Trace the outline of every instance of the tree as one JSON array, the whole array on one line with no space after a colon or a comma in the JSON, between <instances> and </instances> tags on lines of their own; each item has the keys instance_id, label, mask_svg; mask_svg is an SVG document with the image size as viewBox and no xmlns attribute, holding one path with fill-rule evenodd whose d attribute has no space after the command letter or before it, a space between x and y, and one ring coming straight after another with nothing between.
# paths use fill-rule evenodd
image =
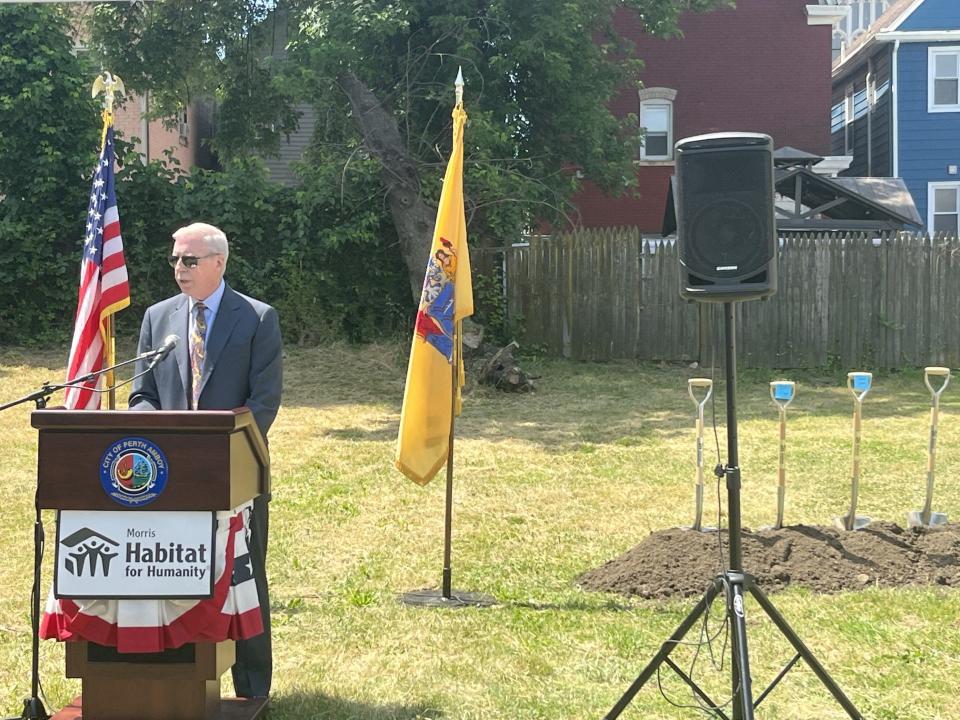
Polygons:
<instances>
[{"instance_id":1,"label":"tree","mask_svg":"<svg viewBox=\"0 0 960 720\"><path fill-rule=\"evenodd\" d=\"M75 307L84 215L91 173L99 146L100 115L89 91L95 72L73 53L65 12L50 6L0 5L0 212L0 304L4 309L0 323L0 341L42 341L63 333L74 316L63 309Z\"/></svg>"},{"instance_id":2,"label":"tree","mask_svg":"<svg viewBox=\"0 0 960 720\"><path fill-rule=\"evenodd\" d=\"M380 164L378 198L388 208L407 267L412 293L418 296L430 240L436 198L449 144L453 78L461 65L467 82L466 106L470 119L467 135L465 184L472 244L494 246L509 243L536 220L574 220L568 199L585 177L609 191L625 191L632 185L638 135L634 118L616 119L606 105L618 88L635 81L640 67L612 26L615 11L637 12L648 31L662 36L677 35L679 14L732 4L730 0L232 0L212 3L175 1L106 7L96 14L95 36L112 66L131 86L150 89L164 113L198 93L215 96L222 107L217 149L227 161L255 149L268 151L295 122L294 104L305 101L316 105L322 122L315 139L314 161L334 164L347 179L353 161L372 155Z\"/></svg>"}]
</instances>

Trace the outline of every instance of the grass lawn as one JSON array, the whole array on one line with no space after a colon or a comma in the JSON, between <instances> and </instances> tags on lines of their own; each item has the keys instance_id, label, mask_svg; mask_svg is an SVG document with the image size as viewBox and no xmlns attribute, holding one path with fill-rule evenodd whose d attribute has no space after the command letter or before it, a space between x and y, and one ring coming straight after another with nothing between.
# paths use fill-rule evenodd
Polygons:
<instances>
[{"instance_id":1,"label":"grass lawn","mask_svg":"<svg viewBox=\"0 0 960 720\"><path fill-rule=\"evenodd\" d=\"M688 599L664 604L578 590L575 576L625 552L653 530L689 524L692 520L695 407L686 394L686 379L704 370L630 363L529 362L525 367L542 376L536 394L516 396L478 387L467 396L457 432L453 560L454 588L494 594L501 604L491 609L438 610L406 607L396 600L400 592L439 584L442 566L444 484L442 475L422 489L392 468L405 369L402 346L334 347L287 351L285 401L270 436L274 476L270 552L275 652L273 720L309 718L496 720L602 718L695 602ZM771 599L867 718L886 720L960 719L960 595L956 590L915 586L825 596L794 588ZM797 398L789 408L787 523L828 524L849 507L852 401L842 369L815 373L742 373L738 396L744 527L773 523L776 505L777 411L769 399L768 382L780 376L798 381ZM30 687L29 593L36 434L29 424L29 406L19 406L0 415L0 716L19 714ZM864 404L860 513L905 524L905 512L922 506L930 399L920 371L878 375ZM800 666L763 702L756 715L779 720L827 720L847 717L808 668ZM960 520L960 386L943 393L935 507ZM0 349L0 403L62 376L65 352L45 353ZM758 695L793 652L751 600L747 612L754 691ZM79 682L63 679L63 648L51 641L41 645L42 682L49 710L59 708L79 691ZM621 716L626 720L702 716L668 704L652 681ZM729 695L729 665L715 671L703 647L694 675L717 699ZM684 685L667 670L662 689L677 705L693 702ZM726 461L722 387L718 390L719 442ZM716 524L716 486L706 496L707 523ZM689 668L695 648L677 650L678 663ZM49 584L52 553L48 546L43 588ZM707 464L717 463L710 430ZM54 532L53 514L44 515L48 539ZM719 629L717 605L710 631Z\"/></svg>"}]
</instances>

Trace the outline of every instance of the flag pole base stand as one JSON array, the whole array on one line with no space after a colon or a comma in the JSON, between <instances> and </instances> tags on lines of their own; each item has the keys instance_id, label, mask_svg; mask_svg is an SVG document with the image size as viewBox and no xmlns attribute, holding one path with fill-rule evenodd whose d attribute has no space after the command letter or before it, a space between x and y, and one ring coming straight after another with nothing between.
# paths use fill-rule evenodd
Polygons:
<instances>
[{"instance_id":1,"label":"flag pole base stand","mask_svg":"<svg viewBox=\"0 0 960 720\"><path fill-rule=\"evenodd\" d=\"M908 527L912 528L919 527L926 527L931 528L946 525L948 521L948 517L946 513L938 512L931 512L929 516L929 523L923 523L923 511L910 511L907 515Z\"/></svg>"},{"instance_id":2,"label":"flag pole base stand","mask_svg":"<svg viewBox=\"0 0 960 720\"><path fill-rule=\"evenodd\" d=\"M412 606L453 608L470 607L490 607L497 604L497 600L492 596L482 593L453 590L446 597L440 589L425 589L403 593L399 599L403 604Z\"/></svg>"}]
</instances>

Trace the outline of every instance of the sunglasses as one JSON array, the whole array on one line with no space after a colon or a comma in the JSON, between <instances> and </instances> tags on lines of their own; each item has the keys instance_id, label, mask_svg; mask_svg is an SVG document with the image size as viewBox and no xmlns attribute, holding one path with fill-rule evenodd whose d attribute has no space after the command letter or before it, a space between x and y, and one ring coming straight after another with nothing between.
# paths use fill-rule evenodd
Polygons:
<instances>
[{"instance_id":1,"label":"sunglasses","mask_svg":"<svg viewBox=\"0 0 960 720\"><path fill-rule=\"evenodd\" d=\"M198 264L200 260L217 254L219 253L211 253L203 256L181 255L170 255L167 259L171 268L176 268L178 261L182 262L183 266L189 269L195 268Z\"/></svg>"}]
</instances>

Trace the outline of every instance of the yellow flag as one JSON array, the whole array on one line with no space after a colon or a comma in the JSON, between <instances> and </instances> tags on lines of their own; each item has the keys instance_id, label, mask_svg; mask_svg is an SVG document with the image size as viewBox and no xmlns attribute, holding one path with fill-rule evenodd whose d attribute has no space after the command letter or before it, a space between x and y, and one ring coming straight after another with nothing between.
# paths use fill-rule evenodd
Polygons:
<instances>
[{"instance_id":1,"label":"yellow flag","mask_svg":"<svg viewBox=\"0 0 960 720\"><path fill-rule=\"evenodd\" d=\"M460 104L453 111L453 148L444 179L436 223L415 325L399 429L396 467L412 480L422 485L430 481L447 460L453 412L460 410L460 390L464 383L460 330L462 319L473 313L473 297L463 198L463 133L467 115Z\"/></svg>"}]
</instances>

